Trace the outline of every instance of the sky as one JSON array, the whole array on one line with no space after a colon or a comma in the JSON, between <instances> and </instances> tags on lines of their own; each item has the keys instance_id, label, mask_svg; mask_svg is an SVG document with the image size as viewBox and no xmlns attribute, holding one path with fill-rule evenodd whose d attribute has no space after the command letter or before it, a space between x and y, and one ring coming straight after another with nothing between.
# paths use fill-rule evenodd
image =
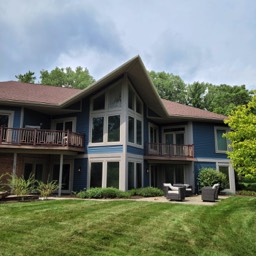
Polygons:
<instances>
[{"instance_id":1,"label":"sky","mask_svg":"<svg viewBox=\"0 0 256 256\"><path fill-rule=\"evenodd\" d=\"M38 81L40 77L40 70L46 70L50 71L56 67L70 67L74 69L78 66L88 69L91 75L97 80L135 56L140 55L147 70L162 71L180 76L187 83L192 83L196 81L216 84L241 85L245 84L247 89L256 89L256 0L250 0L89 0L0 0L0 81L16 80L15 75L23 74L29 71L35 72Z\"/></svg>"}]
</instances>

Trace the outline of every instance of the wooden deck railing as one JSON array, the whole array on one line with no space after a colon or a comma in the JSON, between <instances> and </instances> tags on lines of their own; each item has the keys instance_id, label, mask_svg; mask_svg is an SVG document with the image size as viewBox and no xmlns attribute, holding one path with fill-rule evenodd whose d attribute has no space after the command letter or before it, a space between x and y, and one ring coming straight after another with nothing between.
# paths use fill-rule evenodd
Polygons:
<instances>
[{"instance_id":1,"label":"wooden deck railing","mask_svg":"<svg viewBox=\"0 0 256 256\"><path fill-rule=\"evenodd\" d=\"M179 145L173 144L153 143L147 143L145 147L145 154L151 156L171 157L176 157L193 158L194 156L194 145Z\"/></svg>"},{"instance_id":2,"label":"wooden deck railing","mask_svg":"<svg viewBox=\"0 0 256 256\"><path fill-rule=\"evenodd\" d=\"M14 128L0 127L0 144L20 145L49 146L65 146L83 148L84 142L84 136L80 134L72 132L67 131L47 130L40 129L22 128Z\"/></svg>"}]
</instances>

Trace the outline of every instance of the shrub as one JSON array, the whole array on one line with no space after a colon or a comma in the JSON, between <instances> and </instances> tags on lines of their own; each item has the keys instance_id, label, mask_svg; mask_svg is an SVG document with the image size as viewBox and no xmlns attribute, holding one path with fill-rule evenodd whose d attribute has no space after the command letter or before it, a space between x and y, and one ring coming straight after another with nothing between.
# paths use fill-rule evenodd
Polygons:
<instances>
[{"instance_id":1,"label":"shrub","mask_svg":"<svg viewBox=\"0 0 256 256\"><path fill-rule=\"evenodd\" d=\"M237 191L236 193L237 195L250 196L256 196L256 192L255 191L241 190L242 191Z\"/></svg>"},{"instance_id":2,"label":"shrub","mask_svg":"<svg viewBox=\"0 0 256 256\"><path fill-rule=\"evenodd\" d=\"M14 194L20 196L30 194L30 193L35 191L35 186L36 182L33 175L30 175L28 179L27 180L22 176L23 177L19 177L15 175L8 175L10 176L7 182L8 182L8 185L11 189L12 194Z\"/></svg>"},{"instance_id":3,"label":"shrub","mask_svg":"<svg viewBox=\"0 0 256 256\"><path fill-rule=\"evenodd\" d=\"M77 194L78 197L83 198L92 198L96 199L107 198L125 198L130 197L130 194L126 192L120 191L119 189L111 187L105 188L101 188L95 187L97 188L91 188L85 191L81 191L78 193Z\"/></svg>"},{"instance_id":4,"label":"shrub","mask_svg":"<svg viewBox=\"0 0 256 256\"><path fill-rule=\"evenodd\" d=\"M143 188L139 188L131 190L131 195L133 196L137 196L135 195L139 196L146 197L163 196L164 194L164 193L161 189L152 187L147 187Z\"/></svg>"},{"instance_id":5,"label":"shrub","mask_svg":"<svg viewBox=\"0 0 256 256\"><path fill-rule=\"evenodd\" d=\"M217 183L221 184L220 185L220 190L226 189L225 188L228 183L227 177L224 173L216 171L215 169L211 168L202 168L200 171L198 178L199 184L201 188L207 186L212 186Z\"/></svg>"},{"instance_id":6,"label":"shrub","mask_svg":"<svg viewBox=\"0 0 256 256\"><path fill-rule=\"evenodd\" d=\"M43 199L47 199L47 197L53 193L57 190L58 190L59 186L55 180L50 182L49 181L48 179L47 183L41 182L43 181L38 181L37 190L39 193L42 198L43 196Z\"/></svg>"}]
</instances>

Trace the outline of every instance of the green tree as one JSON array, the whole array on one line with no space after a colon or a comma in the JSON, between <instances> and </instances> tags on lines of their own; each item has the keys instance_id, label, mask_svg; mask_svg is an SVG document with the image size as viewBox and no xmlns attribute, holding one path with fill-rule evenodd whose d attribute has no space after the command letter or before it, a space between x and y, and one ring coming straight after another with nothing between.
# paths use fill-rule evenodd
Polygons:
<instances>
[{"instance_id":1,"label":"green tree","mask_svg":"<svg viewBox=\"0 0 256 256\"><path fill-rule=\"evenodd\" d=\"M152 81L156 88L161 98L177 102L184 104L186 103L186 85L182 79L178 76L164 72L160 72L150 71L149 74L152 80Z\"/></svg>"},{"instance_id":2,"label":"green tree","mask_svg":"<svg viewBox=\"0 0 256 256\"><path fill-rule=\"evenodd\" d=\"M87 68L83 68L79 66L75 70L71 70L73 69L69 67L63 68L59 68L57 67L51 71L44 70L40 71L41 77L40 75L41 80L40 83L43 84L63 87L61 86L67 87L71 87L81 89L85 88L89 85L93 83L95 81L93 77L89 74L89 72Z\"/></svg>"},{"instance_id":3,"label":"green tree","mask_svg":"<svg viewBox=\"0 0 256 256\"><path fill-rule=\"evenodd\" d=\"M187 87L187 104L194 107L202 109L206 108L205 107L205 100L206 90L208 86L209 85L205 83L195 82L193 84L189 84Z\"/></svg>"},{"instance_id":4,"label":"green tree","mask_svg":"<svg viewBox=\"0 0 256 256\"><path fill-rule=\"evenodd\" d=\"M205 108L209 111L210 111L221 114L228 115L238 106L240 105L247 104L251 99L252 92L247 90L245 86L246 85L236 86L232 86L224 84L222 84L218 86L210 84L208 84L207 89L207 94L204 98L205 104Z\"/></svg>"},{"instance_id":5,"label":"green tree","mask_svg":"<svg viewBox=\"0 0 256 256\"><path fill-rule=\"evenodd\" d=\"M255 95L248 104L239 106L237 108L229 117L225 122L232 130L225 135L227 139L231 141L230 148L231 146L232 150L227 152L229 157L230 158L235 169L239 176L252 176L256 177L256 97Z\"/></svg>"},{"instance_id":6,"label":"green tree","mask_svg":"<svg viewBox=\"0 0 256 256\"><path fill-rule=\"evenodd\" d=\"M28 83L35 83L36 77L34 72L33 72L30 71L26 73L22 75L23 74L15 75L15 76L18 80L19 82Z\"/></svg>"}]
</instances>

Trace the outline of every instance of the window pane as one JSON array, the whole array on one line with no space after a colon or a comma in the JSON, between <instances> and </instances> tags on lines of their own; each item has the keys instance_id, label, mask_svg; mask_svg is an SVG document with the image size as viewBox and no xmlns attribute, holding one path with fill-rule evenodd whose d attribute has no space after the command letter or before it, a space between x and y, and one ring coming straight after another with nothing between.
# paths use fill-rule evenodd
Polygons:
<instances>
[{"instance_id":1,"label":"window pane","mask_svg":"<svg viewBox=\"0 0 256 256\"><path fill-rule=\"evenodd\" d=\"M8 127L8 115L0 115L0 127L3 126L4 127Z\"/></svg>"},{"instance_id":2,"label":"window pane","mask_svg":"<svg viewBox=\"0 0 256 256\"><path fill-rule=\"evenodd\" d=\"M176 180L175 183L182 183L183 185L184 181L184 170L183 166L177 166L175 172L175 176Z\"/></svg>"},{"instance_id":3,"label":"window pane","mask_svg":"<svg viewBox=\"0 0 256 256\"><path fill-rule=\"evenodd\" d=\"M120 116L118 115L116 116L109 116L108 121L108 140L109 142L116 141L120 141Z\"/></svg>"},{"instance_id":4,"label":"window pane","mask_svg":"<svg viewBox=\"0 0 256 256\"><path fill-rule=\"evenodd\" d=\"M140 114L142 114L142 105L139 99L136 97L136 112Z\"/></svg>"},{"instance_id":5,"label":"window pane","mask_svg":"<svg viewBox=\"0 0 256 256\"><path fill-rule=\"evenodd\" d=\"M67 121L69 122L65 122L65 131L67 131L67 130L71 132L73 131L73 122L71 121Z\"/></svg>"},{"instance_id":6,"label":"window pane","mask_svg":"<svg viewBox=\"0 0 256 256\"><path fill-rule=\"evenodd\" d=\"M165 171L165 183L169 183L173 184L174 182L174 168L172 167L168 168L166 168Z\"/></svg>"},{"instance_id":7,"label":"window pane","mask_svg":"<svg viewBox=\"0 0 256 256\"><path fill-rule=\"evenodd\" d=\"M223 130L217 130L217 150L224 151L228 150L227 149L227 143L226 138L223 138L223 134L227 131Z\"/></svg>"},{"instance_id":8,"label":"window pane","mask_svg":"<svg viewBox=\"0 0 256 256\"><path fill-rule=\"evenodd\" d=\"M32 175L33 169L33 165L29 163L25 163L24 170L24 179L27 180L28 180L31 175Z\"/></svg>"},{"instance_id":9,"label":"window pane","mask_svg":"<svg viewBox=\"0 0 256 256\"><path fill-rule=\"evenodd\" d=\"M39 181L42 181L43 175L43 165L41 164L36 164L35 175L35 179Z\"/></svg>"},{"instance_id":10,"label":"window pane","mask_svg":"<svg viewBox=\"0 0 256 256\"><path fill-rule=\"evenodd\" d=\"M107 165L107 187L112 187L119 188L119 162L108 162Z\"/></svg>"},{"instance_id":11,"label":"window pane","mask_svg":"<svg viewBox=\"0 0 256 256\"><path fill-rule=\"evenodd\" d=\"M137 125L137 135L136 133L137 137L137 144L141 145L142 143L142 122L139 120L136 121Z\"/></svg>"},{"instance_id":12,"label":"window pane","mask_svg":"<svg viewBox=\"0 0 256 256\"><path fill-rule=\"evenodd\" d=\"M129 116L128 132L128 141L134 143L134 118Z\"/></svg>"},{"instance_id":13,"label":"window pane","mask_svg":"<svg viewBox=\"0 0 256 256\"><path fill-rule=\"evenodd\" d=\"M223 173L227 176L227 184L225 188L228 189L230 188L229 179L229 167L227 166L219 166L219 171Z\"/></svg>"},{"instance_id":14,"label":"window pane","mask_svg":"<svg viewBox=\"0 0 256 256\"><path fill-rule=\"evenodd\" d=\"M128 190L133 189L134 187L134 164L133 162L129 162L128 165Z\"/></svg>"},{"instance_id":15,"label":"window pane","mask_svg":"<svg viewBox=\"0 0 256 256\"><path fill-rule=\"evenodd\" d=\"M129 88L128 104L128 107L133 110L134 108L134 96L135 96L133 91Z\"/></svg>"},{"instance_id":16,"label":"window pane","mask_svg":"<svg viewBox=\"0 0 256 256\"><path fill-rule=\"evenodd\" d=\"M116 86L109 91L108 96L108 107L109 109L116 108L120 108L121 106L121 85L118 85Z\"/></svg>"},{"instance_id":17,"label":"window pane","mask_svg":"<svg viewBox=\"0 0 256 256\"><path fill-rule=\"evenodd\" d=\"M100 162L96 163L91 163L91 176L90 185L91 189L93 187L102 187L102 163Z\"/></svg>"},{"instance_id":18,"label":"window pane","mask_svg":"<svg viewBox=\"0 0 256 256\"><path fill-rule=\"evenodd\" d=\"M137 183L137 186L135 187L139 188L142 187L142 165L141 163L137 163L136 166Z\"/></svg>"},{"instance_id":19,"label":"window pane","mask_svg":"<svg viewBox=\"0 0 256 256\"><path fill-rule=\"evenodd\" d=\"M95 117L97 118L93 118L92 136L92 142L95 143L99 142L103 142L103 129L104 121L104 117Z\"/></svg>"},{"instance_id":20,"label":"window pane","mask_svg":"<svg viewBox=\"0 0 256 256\"><path fill-rule=\"evenodd\" d=\"M105 94L103 94L93 100L93 110L100 110L105 109Z\"/></svg>"}]
</instances>

